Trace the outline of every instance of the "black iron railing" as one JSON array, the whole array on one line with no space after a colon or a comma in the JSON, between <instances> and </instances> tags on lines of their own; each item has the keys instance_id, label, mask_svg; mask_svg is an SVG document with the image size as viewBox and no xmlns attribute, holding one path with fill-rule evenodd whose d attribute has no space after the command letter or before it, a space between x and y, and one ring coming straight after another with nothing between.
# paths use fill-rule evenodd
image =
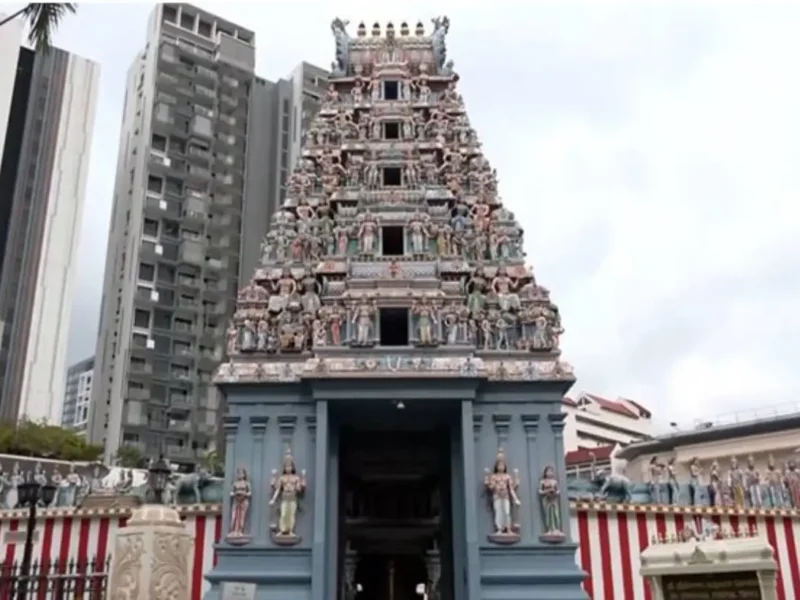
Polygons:
<instances>
[{"instance_id":1,"label":"black iron railing","mask_svg":"<svg viewBox=\"0 0 800 600\"><path fill-rule=\"evenodd\" d=\"M34 561L27 573L23 572L21 561L13 563L0 563L0 600L105 600L108 575L111 558L103 560L93 559L85 561L68 560L42 561Z\"/></svg>"}]
</instances>

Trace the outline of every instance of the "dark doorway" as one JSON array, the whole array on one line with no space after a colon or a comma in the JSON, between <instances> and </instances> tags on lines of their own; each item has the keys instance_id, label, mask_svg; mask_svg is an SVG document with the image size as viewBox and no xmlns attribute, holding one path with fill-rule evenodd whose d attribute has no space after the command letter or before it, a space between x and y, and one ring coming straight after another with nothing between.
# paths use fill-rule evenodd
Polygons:
<instances>
[{"instance_id":1,"label":"dark doorway","mask_svg":"<svg viewBox=\"0 0 800 600\"><path fill-rule=\"evenodd\" d=\"M409 346L409 333L408 310L403 308L381 308L379 314L379 326L380 340L379 342L381 346Z\"/></svg>"},{"instance_id":2,"label":"dark doorway","mask_svg":"<svg viewBox=\"0 0 800 600\"><path fill-rule=\"evenodd\" d=\"M377 431L355 426L342 429L340 463L341 548L348 548L352 568L340 570L340 589L360 590L355 596L356 600L418 600L417 589L420 584L427 585L436 564L441 566L438 598L452 600L452 530L450 504L450 427L438 424L437 416L423 412L413 415L414 406L384 415L390 424Z\"/></svg>"},{"instance_id":3,"label":"dark doorway","mask_svg":"<svg viewBox=\"0 0 800 600\"><path fill-rule=\"evenodd\" d=\"M400 256L404 255L404 228L399 226L386 226L382 228L382 256Z\"/></svg>"},{"instance_id":4,"label":"dark doorway","mask_svg":"<svg viewBox=\"0 0 800 600\"><path fill-rule=\"evenodd\" d=\"M393 122L388 122L384 124L384 139L389 140L395 140L399 139L400 135L400 127L399 123Z\"/></svg>"}]
</instances>

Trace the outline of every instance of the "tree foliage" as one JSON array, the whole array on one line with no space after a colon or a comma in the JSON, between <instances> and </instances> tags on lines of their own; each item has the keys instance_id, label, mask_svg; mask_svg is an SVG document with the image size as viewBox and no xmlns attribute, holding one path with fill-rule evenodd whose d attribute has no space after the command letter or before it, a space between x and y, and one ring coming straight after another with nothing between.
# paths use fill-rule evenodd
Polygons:
<instances>
[{"instance_id":1,"label":"tree foliage","mask_svg":"<svg viewBox=\"0 0 800 600\"><path fill-rule=\"evenodd\" d=\"M224 475L224 467L223 458L221 454L215 451L210 451L203 456L202 466L209 471L212 475L219 476Z\"/></svg>"},{"instance_id":2,"label":"tree foliage","mask_svg":"<svg viewBox=\"0 0 800 600\"><path fill-rule=\"evenodd\" d=\"M116 459L119 466L125 468L145 468L147 460L141 450L137 446L129 445L124 445L119 447L116 454Z\"/></svg>"},{"instance_id":3,"label":"tree foliage","mask_svg":"<svg viewBox=\"0 0 800 600\"><path fill-rule=\"evenodd\" d=\"M28 40L37 50L50 51L52 36L63 18L68 14L74 14L77 9L77 5L73 3L31 3L26 5L21 9L0 21L0 27L20 16L28 23Z\"/></svg>"},{"instance_id":4,"label":"tree foliage","mask_svg":"<svg viewBox=\"0 0 800 600\"><path fill-rule=\"evenodd\" d=\"M71 430L43 422L36 422L25 420L18 423L0 423L0 453L72 461L90 461L97 460L103 453L102 445L91 444L82 436Z\"/></svg>"}]
</instances>

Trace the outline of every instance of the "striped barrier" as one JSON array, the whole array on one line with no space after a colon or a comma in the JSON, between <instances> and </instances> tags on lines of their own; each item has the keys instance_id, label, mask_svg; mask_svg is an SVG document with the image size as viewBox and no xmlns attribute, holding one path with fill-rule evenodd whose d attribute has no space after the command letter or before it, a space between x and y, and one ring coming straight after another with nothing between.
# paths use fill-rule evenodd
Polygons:
<instances>
[{"instance_id":1,"label":"striped barrier","mask_svg":"<svg viewBox=\"0 0 800 600\"><path fill-rule=\"evenodd\" d=\"M653 600L652 594L638 573L640 553L656 538L668 538L692 524L699 528L703 518L712 521L723 529L755 531L767 538L774 550L779 563L778 600L794 600L800 597L800 561L797 547L800 542L800 512L790 511L673 508L644 505L621 505L598 502L575 502L571 522L573 538L581 542L575 560L589 576L583 585L593 600ZM56 509L42 512L35 535L34 559L51 565L72 560L81 563L96 559L104 560L112 553L115 531L125 525L130 512L123 509ZM207 587L204 576L215 564L214 542L222 536L222 521L218 504L179 507L186 524L195 535L192 575L192 600L200 600ZM2 511L0 515L0 560L7 564L22 560L24 545L23 533L27 516L25 511Z\"/></svg>"}]
</instances>

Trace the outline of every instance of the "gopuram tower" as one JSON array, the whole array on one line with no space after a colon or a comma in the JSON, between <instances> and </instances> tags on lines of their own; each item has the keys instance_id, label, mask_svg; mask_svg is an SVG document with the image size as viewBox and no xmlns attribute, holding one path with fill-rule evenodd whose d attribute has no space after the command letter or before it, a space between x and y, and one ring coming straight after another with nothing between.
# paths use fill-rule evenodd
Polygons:
<instances>
[{"instance_id":1,"label":"gopuram tower","mask_svg":"<svg viewBox=\"0 0 800 600\"><path fill-rule=\"evenodd\" d=\"M332 22L337 57L324 105L311 127L284 201L263 244L262 264L241 292L228 337L228 361L220 367L215 379L227 402L225 523L207 598L309 599L316 600L409 600L422 597L445 600L586 598L570 532L564 470L562 397L575 380L570 366L560 360L559 337L563 332L558 310L525 261L520 225L500 201L497 175L484 155L457 88L458 77L446 55L447 18L438 18L428 33L423 25L359 25L351 37L343 20Z\"/></svg>"}]
</instances>

